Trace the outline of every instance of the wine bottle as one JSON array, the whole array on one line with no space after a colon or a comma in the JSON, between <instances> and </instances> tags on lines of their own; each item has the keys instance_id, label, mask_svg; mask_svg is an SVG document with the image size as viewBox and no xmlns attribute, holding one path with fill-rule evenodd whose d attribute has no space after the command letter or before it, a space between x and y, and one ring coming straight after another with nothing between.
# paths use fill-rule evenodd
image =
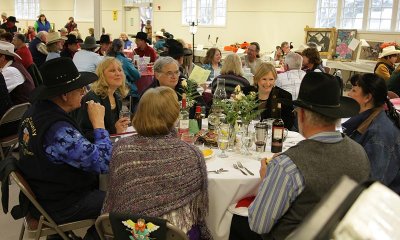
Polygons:
<instances>
[{"instance_id":1,"label":"wine bottle","mask_svg":"<svg viewBox=\"0 0 400 240\"><path fill-rule=\"evenodd\" d=\"M271 148L271 152L274 153L282 152L283 144L284 123L281 117L281 103L278 103L277 106L277 110L276 115L277 113L277 118L273 121L272 126L272 135Z\"/></svg>"},{"instance_id":2,"label":"wine bottle","mask_svg":"<svg viewBox=\"0 0 400 240\"><path fill-rule=\"evenodd\" d=\"M179 127L178 132L180 137L183 133L189 133L189 113L187 109L186 108L186 98L182 98L182 104L179 116Z\"/></svg>"},{"instance_id":3,"label":"wine bottle","mask_svg":"<svg viewBox=\"0 0 400 240\"><path fill-rule=\"evenodd\" d=\"M201 106L199 105L197 106L196 107L195 115L194 117L197 122L199 130L203 129L202 128L202 117Z\"/></svg>"}]
</instances>

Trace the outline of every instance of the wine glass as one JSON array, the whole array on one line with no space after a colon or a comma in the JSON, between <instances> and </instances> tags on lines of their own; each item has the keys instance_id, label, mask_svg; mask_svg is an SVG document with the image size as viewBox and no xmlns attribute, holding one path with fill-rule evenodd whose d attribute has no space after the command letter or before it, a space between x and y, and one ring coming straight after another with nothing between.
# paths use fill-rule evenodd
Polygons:
<instances>
[{"instance_id":1,"label":"wine glass","mask_svg":"<svg viewBox=\"0 0 400 240\"><path fill-rule=\"evenodd\" d=\"M225 158L229 156L225 153L225 151L228 147L229 143L229 134L230 128L229 124L222 124L219 126L218 133L218 147L221 151L221 152L218 156L222 158Z\"/></svg>"}]
</instances>

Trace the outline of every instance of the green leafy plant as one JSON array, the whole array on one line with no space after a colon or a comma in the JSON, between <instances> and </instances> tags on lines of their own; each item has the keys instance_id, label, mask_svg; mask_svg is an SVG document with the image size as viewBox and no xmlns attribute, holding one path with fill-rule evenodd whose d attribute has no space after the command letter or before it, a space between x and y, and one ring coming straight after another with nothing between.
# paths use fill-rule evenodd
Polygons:
<instances>
[{"instance_id":1,"label":"green leafy plant","mask_svg":"<svg viewBox=\"0 0 400 240\"><path fill-rule=\"evenodd\" d=\"M198 98L200 96L197 90L198 85L197 84L196 82L190 79L186 80L182 80L182 82L181 82L183 94L181 95L185 94L187 103L187 107L189 107L189 108L195 105L196 101L197 103L196 98Z\"/></svg>"},{"instance_id":2,"label":"green leafy plant","mask_svg":"<svg viewBox=\"0 0 400 240\"><path fill-rule=\"evenodd\" d=\"M234 97L230 99L221 101L218 103L223 109L226 116L226 122L232 125L235 125L237 120L241 120L243 124L249 124L253 120L258 117L263 110L258 110L259 104L257 97L257 93L251 91L247 96L242 92L240 86L236 86L234 93Z\"/></svg>"}]
</instances>

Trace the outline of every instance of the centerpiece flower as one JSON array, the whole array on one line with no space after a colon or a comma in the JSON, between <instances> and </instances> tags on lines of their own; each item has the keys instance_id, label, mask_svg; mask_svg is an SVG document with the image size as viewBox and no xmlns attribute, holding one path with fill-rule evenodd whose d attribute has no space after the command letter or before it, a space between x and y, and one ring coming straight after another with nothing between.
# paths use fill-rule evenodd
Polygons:
<instances>
[{"instance_id":1,"label":"centerpiece flower","mask_svg":"<svg viewBox=\"0 0 400 240\"><path fill-rule=\"evenodd\" d=\"M184 79L186 80L182 80L181 85L182 86L181 88L183 93L181 94L186 96L187 107L190 108L195 105L196 101L196 97L197 98L200 96L197 90L198 85L197 84L194 80L188 79L189 80Z\"/></svg>"}]
</instances>

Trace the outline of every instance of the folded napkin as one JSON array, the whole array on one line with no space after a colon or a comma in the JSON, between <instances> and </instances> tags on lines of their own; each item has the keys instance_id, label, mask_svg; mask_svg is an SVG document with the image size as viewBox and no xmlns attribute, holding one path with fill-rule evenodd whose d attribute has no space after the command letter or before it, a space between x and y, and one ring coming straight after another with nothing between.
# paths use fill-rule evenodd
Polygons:
<instances>
[{"instance_id":1,"label":"folded napkin","mask_svg":"<svg viewBox=\"0 0 400 240\"><path fill-rule=\"evenodd\" d=\"M242 207L246 207L248 208L250 204L254 201L255 197L256 196L251 196L249 197L244 198L240 200L239 200L235 207L237 208Z\"/></svg>"}]
</instances>

